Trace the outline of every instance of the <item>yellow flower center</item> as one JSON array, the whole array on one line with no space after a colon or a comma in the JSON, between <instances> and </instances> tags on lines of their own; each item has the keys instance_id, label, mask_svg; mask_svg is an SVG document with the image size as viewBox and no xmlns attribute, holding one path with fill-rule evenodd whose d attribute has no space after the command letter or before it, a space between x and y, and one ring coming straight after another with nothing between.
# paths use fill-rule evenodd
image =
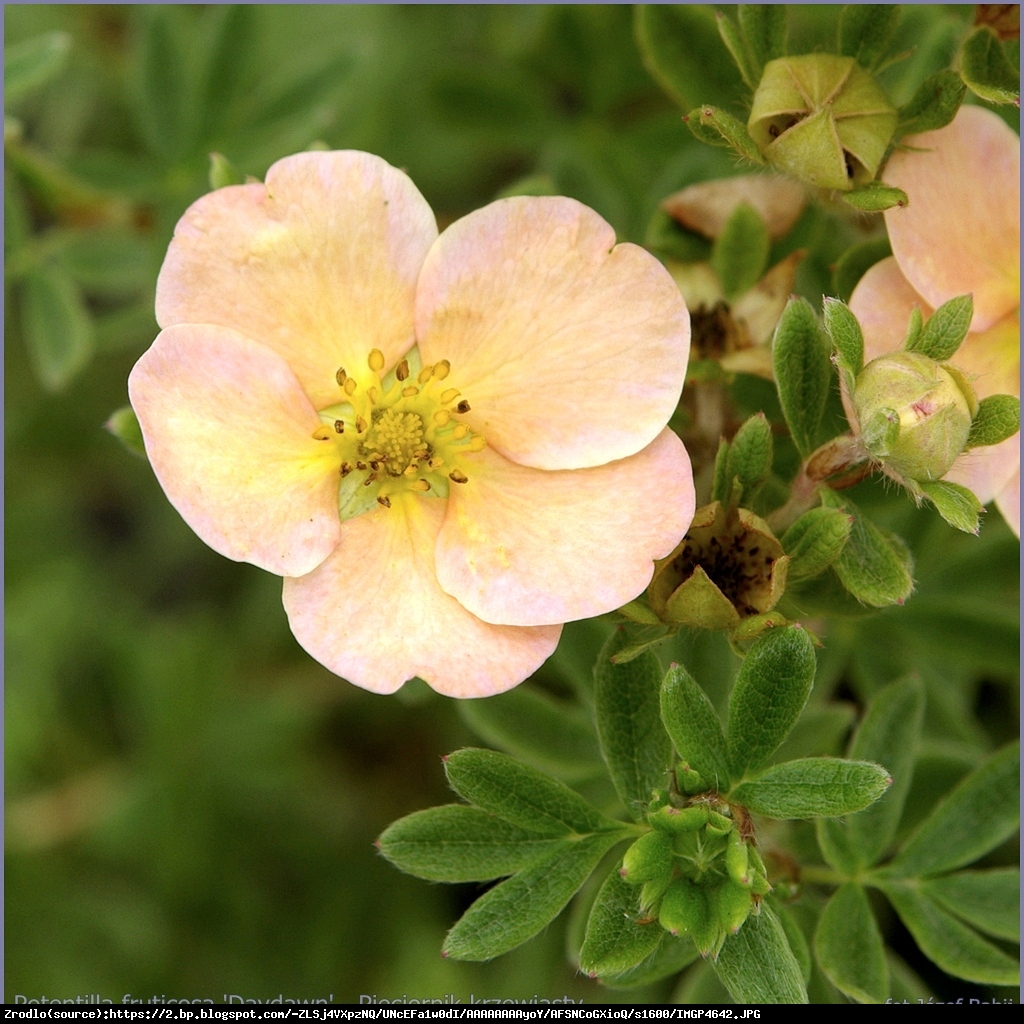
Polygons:
<instances>
[{"instance_id":1,"label":"yellow flower center","mask_svg":"<svg viewBox=\"0 0 1024 1024\"><path fill-rule=\"evenodd\" d=\"M323 425L312 434L318 440L335 443L339 457L339 513L344 520L379 506L389 509L395 495L413 494L425 497L448 497L450 482L464 484L469 479L461 460L465 454L481 451L487 443L458 418L470 411L470 406L457 389L443 384L450 372L448 360L422 367L413 378L409 359L404 359L388 374L382 376L385 356L375 348L366 360L370 373L357 380L340 367L335 378L345 397L343 401L319 411Z\"/></svg>"}]
</instances>

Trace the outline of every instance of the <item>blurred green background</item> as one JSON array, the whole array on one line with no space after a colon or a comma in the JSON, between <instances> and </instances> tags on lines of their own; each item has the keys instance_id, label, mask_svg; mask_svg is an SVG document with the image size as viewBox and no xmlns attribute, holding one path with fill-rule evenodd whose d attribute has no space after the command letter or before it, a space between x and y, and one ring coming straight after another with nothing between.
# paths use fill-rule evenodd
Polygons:
<instances>
[{"instance_id":1,"label":"blurred green background","mask_svg":"<svg viewBox=\"0 0 1024 1024\"><path fill-rule=\"evenodd\" d=\"M578 976L566 962L561 921L523 948L489 965L452 964L438 956L445 931L480 890L475 886L433 886L402 876L376 856L372 841L395 817L448 800L439 756L474 739L454 704L410 683L397 697L380 698L343 683L304 655L288 632L277 578L208 551L170 507L147 466L102 429L112 411L126 403L126 374L157 332L152 310L154 282L176 219L208 187L209 153L222 152L242 173L261 176L275 159L313 145L368 150L407 170L444 225L528 177L595 207L623 237L640 242L660 199L684 184L734 171L728 155L696 144L639 59L629 6L133 5L5 5L5 46L60 30L69 45L60 71L43 86L9 102L5 127L6 997L205 998L410 998L623 999ZM823 658L822 700L834 691L856 701L915 661L926 665L939 774L949 785L1012 729L1015 714L1017 547L996 516L978 548L903 504L897 516L919 550L921 601L886 619L866 657L857 622L842 625ZM888 83L900 102L926 72L949 62L966 8L913 7L900 30L917 48ZM740 93L708 11L708 33L694 42L702 77L692 101L726 101ZM594 656L603 625L572 626L541 682L566 692ZM845 238L816 213L801 228L813 252L801 273L803 290L819 298ZM951 582L970 598L974 623L961 662L928 668L929 644L966 620L968 599L947 600ZM793 46L831 38L835 7L793 7Z\"/></svg>"}]
</instances>

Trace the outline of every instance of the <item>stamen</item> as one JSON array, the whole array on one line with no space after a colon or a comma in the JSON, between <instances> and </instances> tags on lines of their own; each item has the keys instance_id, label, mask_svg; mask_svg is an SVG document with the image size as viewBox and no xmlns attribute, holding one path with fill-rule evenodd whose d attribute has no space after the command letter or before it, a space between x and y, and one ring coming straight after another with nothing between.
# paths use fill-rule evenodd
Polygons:
<instances>
[{"instance_id":1,"label":"stamen","mask_svg":"<svg viewBox=\"0 0 1024 1024\"><path fill-rule=\"evenodd\" d=\"M346 394L351 397L357 388L357 384L355 378L347 378L343 384L343 388Z\"/></svg>"},{"instance_id":2,"label":"stamen","mask_svg":"<svg viewBox=\"0 0 1024 1024\"><path fill-rule=\"evenodd\" d=\"M367 429L367 421L361 416L357 416L356 421L356 425L357 433L363 434Z\"/></svg>"},{"instance_id":3,"label":"stamen","mask_svg":"<svg viewBox=\"0 0 1024 1024\"><path fill-rule=\"evenodd\" d=\"M377 472L373 472L369 474L364 482L364 486L369 486L377 480Z\"/></svg>"},{"instance_id":4,"label":"stamen","mask_svg":"<svg viewBox=\"0 0 1024 1024\"><path fill-rule=\"evenodd\" d=\"M406 380L409 376L410 371L409 367L408 360L402 359L395 369L396 379L400 382Z\"/></svg>"},{"instance_id":5,"label":"stamen","mask_svg":"<svg viewBox=\"0 0 1024 1024\"><path fill-rule=\"evenodd\" d=\"M439 410L438 412L434 413L433 420L439 426L443 427L450 421L451 415L448 410Z\"/></svg>"},{"instance_id":6,"label":"stamen","mask_svg":"<svg viewBox=\"0 0 1024 1024\"><path fill-rule=\"evenodd\" d=\"M431 485L427 480L419 479L410 485L408 489L420 492L426 492L430 490Z\"/></svg>"},{"instance_id":7,"label":"stamen","mask_svg":"<svg viewBox=\"0 0 1024 1024\"><path fill-rule=\"evenodd\" d=\"M350 474L353 468L347 461L341 463L339 470L341 477L343 478Z\"/></svg>"},{"instance_id":8,"label":"stamen","mask_svg":"<svg viewBox=\"0 0 1024 1024\"><path fill-rule=\"evenodd\" d=\"M403 476L415 476L418 471L418 467L412 464L408 466L403 470Z\"/></svg>"},{"instance_id":9,"label":"stamen","mask_svg":"<svg viewBox=\"0 0 1024 1024\"><path fill-rule=\"evenodd\" d=\"M417 377L418 383L423 384L427 383L430 379L433 371L433 366L427 365L422 368Z\"/></svg>"},{"instance_id":10,"label":"stamen","mask_svg":"<svg viewBox=\"0 0 1024 1024\"><path fill-rule=\"evenodd\" d=\"M332 430L326 426L320 426L312 432L312 439L319 441L323 441L330 440L332 436Z\"/></svg>"},{"instance_id":11,"label":"stamen","mask_svg":"<svg viewBox=\"0 0 1024 1024\"><path fill-rule=\"evenodd\" d=\"M402 396L408 398L416 396L419 392L419 388L415 386L410 385L402 390Z\"/></svg>"},{"instance_id":12,"label":"stamen","mask_svg":"<svg viewBox=\"0 0 1024 1024\"><path fill-rule=\"evenodd\" d=\"M469 402L465 400L461 400L458 404L456 408L458 413L464 414L470 411L471 407Z\"/></svg>"},{"instance_id":13,"label":"stamen","mask_svg":"<svg viewBox=\"0 0 1024 1024\"><path fill-rule=\"evenodd\" d=\"M390 508L391 504L390 499L386 496L378 496L376 500L378 504L385 508Z\"/></svg>"},{"instance_id":14,"label":"stamen","mask_svg":"<svg viewBox=\"0 0 1024 1024\"><path fill-rule=\"evenodd\" d=\"M444 461L442 457L434 457L428 461L427 465L429 470L435 471L442 466Z\"/></svg>"},{"instance_id":15,"label":"stamen","mask_svg":"<svg viewBox=\"0 0 1024 1024\"><path fill-rule=\"evenodd\" d=\"M440 397L440 401L442 405L446 405L454 401L460 394L459 390L455 388L450 388L443 392Z\"/></svg>"},{"instance_id":16,"label":"stamen","mask_svg":"<svg viewBox=\"0 0 1024 1024\"><path fill-rule=\"evenodd\" d=\"M449 474L449 478L453 481L460 484L468 482L468 478L464 473L457 469L454 469Z\"/></svg>"},{"instance_id":17,"label":"stamen","mask_svg":"<svg viewBox=\"0 0 1024 1024\"><path fill-rule=\"evenodd\" d=\"M347 373L343 367L339 367L336 373L336 380L340 388L344 386L347 378Z\"/></svg>"},{"instance_id":18,"label":"stamen","mask_svg":"<svg viewBox=\"0 0 1024 1024\"><path fill-rule=\"evenodd\" d=\"M384 356L381 350L375 348L370 351L368 358L368 364L371 371L378 373L382 370L385 364Z\"/></svg>"},{"instance_id":19,"label":"stamen","mask_svg":"<svg viewBox=\"0 0 1024 1024\"><path fill-rule=\"evenodd\" d=\"M478 452L483 450L488 446L485 438L477 434L471 441L467 447L470 452Z\"/></svg>"},{"instance_id":20,"label":"stamen","mask_svg":"<svg viewBox=\"0 0 1024 1024\"><path fill-rule=\"evenodd\" d=\"M361 471L367 469L366 463L361 461L357 461L356 465L356 469Z\"/></svg>"},{"instance_id":21,"label":"stamen","mask_svg":"<svg viewBox=\"0 0 1024 1024\"><path fill-rule=\"evenodd\" d=\"M452 434L454 439L459 440L464 439L469 432L469 428L464 424L459 424L454 427Z\"/></svg>"},{"instance_id":22,"label":"stamen","mask_svg":"<svg viewBox=\"0 0 1024 1024\"><path fill-rule=\"evenodd\" d=\"M378 390L375 386L371 386L367 391L367 395L371 404L376 404L378 395Z\"/></svg>"},{"instance_id":23,"label":"stamen","mask_svg":"<svg viewBox=\"0 0 1024 1024\"><path fill-rule=\"evenodd\" d=\"M335 419L333 426L335 432L339 434L344 434L344 421L340 419Z\"/></svg>"},{"instance_id":24,"label":"stamen","mask_svg":"<svg viewBox=\"0 0 1024 1024\"><path fill-rule=\"evenodd\" d=\"M432 373L434 379L441 381L449 375L451 366L450 362L447 360L442 360L434 366Z\"/></svg>"}]
</instances>

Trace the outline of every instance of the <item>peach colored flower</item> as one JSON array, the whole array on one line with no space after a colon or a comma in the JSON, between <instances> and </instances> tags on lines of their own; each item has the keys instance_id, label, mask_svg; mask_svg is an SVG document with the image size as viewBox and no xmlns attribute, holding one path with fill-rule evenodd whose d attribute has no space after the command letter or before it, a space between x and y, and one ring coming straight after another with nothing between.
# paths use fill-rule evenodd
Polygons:
<instances>
[{"instance_id":1,"label":"peach colored flower","mask_svg":"<svg viewBox=\"0 0 1024 1024\"><path fill-rule=\"evenodd\" d=\"M179 223L158 280L156 308L161 333L133 369L128 385L154 471L171 501L204 542L226 556L284 576L284 605L297 640L314 658L360 687L390 693L414 675L452 697L483 696L511 688L534 671L555 650L562 622L608 612L638 595L688 526L695 506L690 466L683 444L665 427L683 388L689 344L689 315L668 273L639 246L616 244L613 229L592 211L571 199L518 197L499 201L458 221L439 236L429 206L406 175L368 153L312 151L280 160L260 183L223 188L196 201Z\"/></svg>"},{"instance_id":2,"label":"peach colored flower","mask_svg":"<svg viewBox=\"0 0 1024 1024\"><path fill-rule=\"evenodd\" d=\"M905 140L913 148L895 153L885 169L884 180L907 191L910 204L884 213L894 255L871 267L854 291L850 305L863 327L867 361L901 347L911 310L916 304L927 318L938 305L958 295L973 293L974 311L970 334L951 361L967 375L980 399L996 393L1020 395L1020 314L1019 138L997 115L983 108L967 106L946 127ZM970 450L956 461L945 478L969 487L983 503L993 499L1018 536L1020 532L1019 472L1020 444L1019 433L995 446Z\"/></svg>"}]
</instances>

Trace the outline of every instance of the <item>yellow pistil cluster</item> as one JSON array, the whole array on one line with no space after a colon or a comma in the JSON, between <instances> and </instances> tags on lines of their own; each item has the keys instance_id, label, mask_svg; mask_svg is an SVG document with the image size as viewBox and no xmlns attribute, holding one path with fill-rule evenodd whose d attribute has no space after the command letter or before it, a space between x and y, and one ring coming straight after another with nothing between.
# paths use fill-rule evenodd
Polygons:
<instances>
[{"instance_id":1,"label":"yellow pistil cluster","mask_svg":"<svg viewBox=\"0 0 1024 1024\"><path fill-rule=\"evenodd\" d=\"M382 351L373 348L367 361L370 374L358 380L339 367L335 378L345 397L343 401L319 411L323 425L313 433L315 439L334 443L339 453L339 510L342 518L352 518L378 505L390 509L394 496L407 493L446 498L450 481L462 485L469 480L461 456L486 448L485 440L457 418L471 409L458 390L443 384L451 370L447 359L421 368L414 376L408 359L403 359L388 375L382 376L385 363Z\"/></svg>"}]
</instances>

